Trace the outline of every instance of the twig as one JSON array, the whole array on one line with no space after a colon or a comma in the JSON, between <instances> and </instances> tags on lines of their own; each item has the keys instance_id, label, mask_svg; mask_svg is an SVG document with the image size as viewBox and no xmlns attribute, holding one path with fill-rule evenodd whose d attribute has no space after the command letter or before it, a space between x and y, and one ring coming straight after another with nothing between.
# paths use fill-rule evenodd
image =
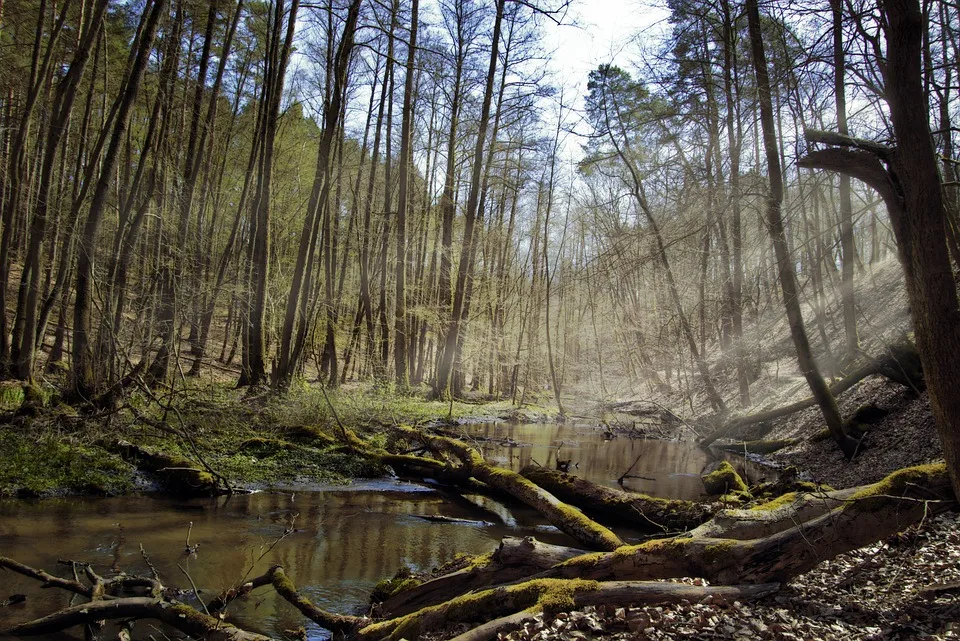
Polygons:
<instances>
[{"instance_id":1,"label":"twig","mask_svg":"<svg viewBox=\"0 0 960 641\"><path fill-rule=\"evenodd\" d=\"M197 600L201 605L208 616L211 615L206 605L202 600L200 596L199 591L192 577L187 570L185 570L178 562L177 566L180 571L186 576L192 586L193 592Z\"/></svg>"},{"instance_id":2,"label":"twig","mask_svg":"<svg viewBox=\"0 0 960 641\"><path fill-rule=\"evenodd\" d=\"M156 568L152 563L141 542L139 546L140 554L155 580L160 581L160 577L159 573Z\"/></svg>"},{"instance_id":3,"label":"twig","mask_svg":"<svg viewBox=\"0 0 960 641\"><path fill-rule=\"evenodd\" d=\"M205 609L216 611L223 610L232 600L245 593L244 588L248 581L247 580L256 565L265 557L283 540L295 532L295 521L299 514L294 512L291 516L289 525L260 555L258 558L251 562L250 567L246 570L238 583L232 588L223 592L210 603L209 608L205 605ZM260 586L252 586L251 588Z\"/></svg>"},{"instance_id":4,"label":"twig","mask_svg":"<svg viewBox=\"0 0 960 641\"><path fill-rule=\"evenodd\" d=\"M185 554L195 554L200 544L197 544L191 547L190 540L193 526L193 522L189 521L188 530L186 537L185 546Z\"/></svg>"}]
</instances>

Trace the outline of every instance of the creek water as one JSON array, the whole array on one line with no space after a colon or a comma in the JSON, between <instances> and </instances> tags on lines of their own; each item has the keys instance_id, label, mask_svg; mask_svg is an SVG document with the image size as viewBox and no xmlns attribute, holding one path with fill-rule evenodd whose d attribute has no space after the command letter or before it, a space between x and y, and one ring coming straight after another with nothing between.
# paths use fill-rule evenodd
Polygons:
<instances>
[{"instance_id":1,"label":"creek water","mask_svg":"<svg viewBox=\"0 0 960 641\"><path fill-rule=\"evenodd\" d=\"M134 575L149 572L140 550L141 544L166 584L190 589L190 578L200 589L204 601L279 562L305 595L320 606L339 612L363 612L371 587L404 565L427 572L459 554L490 552L504 535L531 535L551 543L576 545L529 509L517 504L504 505L478 496L462 497L439 488L391 480L360 481L350 486L186 500L147 495L112 498L21 500L0 500L0 554L66 577L70 568L55 563L59 559L90 562L100 574L109 576L121 570ZM596 482L612 485L633 464L632 478L625 480L625 487L667 497L695 498L702 488L697 475L711 457L691 444L621 438L605 440L601 431L570 426L489 424L464 426L465 433L479 438L489 460L517 469L534 461L553 469L556 458L573 460L572 472ZM284 631L305 626L310 639L327 639L327 632L309 623L267 587L229 606L230 620L243 627L283 638ZM4 571L0 602L17 592L29 595L25 604L0 608L0 630L69 605L71 596L56 589L40 590L36 582ZM147 620L135 627L135 639L164 638ZM190 522L190 544L200 546L194 555L184 552ZM435 522L421 517L440 516L472 522ZM46 639L81 639L82 633L52 635ZM287 529L294 531L276 543Z\"/></svg>"}]
</instances>

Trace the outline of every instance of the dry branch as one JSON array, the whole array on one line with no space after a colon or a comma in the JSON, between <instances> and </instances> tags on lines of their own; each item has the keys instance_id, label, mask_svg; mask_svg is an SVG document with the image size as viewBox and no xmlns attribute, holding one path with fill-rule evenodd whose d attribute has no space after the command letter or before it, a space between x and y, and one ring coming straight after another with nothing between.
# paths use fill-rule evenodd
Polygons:
<instances>
[{"instance_id":1,"label":"dry branch","mask_svg":"<svg viewBox=\"0 0 960 641\"><path fill-rule=\"evenodd\" d=\"M271 641L270 637L242 630L213 617L201 613L187 605L173 603L149 597L128 597L102 601L90 602L66 608L50 615L7 629L2 633L15 636L30 636L56 633L75 626L89 624L106 619L156 619L188 635L208 641Z\"/></svg>"}]
</instances>

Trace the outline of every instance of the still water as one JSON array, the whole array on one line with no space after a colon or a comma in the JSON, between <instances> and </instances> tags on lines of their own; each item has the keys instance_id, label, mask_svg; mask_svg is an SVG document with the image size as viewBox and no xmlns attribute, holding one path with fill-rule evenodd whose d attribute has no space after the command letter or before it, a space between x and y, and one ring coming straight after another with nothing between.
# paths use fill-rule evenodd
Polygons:
<instances>
[{"instance_id":1,"label":"still water","mask_svg":"<svg viewBox=\"0 0 960 641\"><path fill-rule=\"evenodd\" d=\"M622 435L614 436L601 429L573 424L555 425L484 423L457 428L466 440L475 437L487 460L517 471L529 465L538 465L555 470L557 460L570 461L569 472L599 484L618 487L618 480L629 471L628 477L623 479L622 488L659 497L694 500L704 492L699 473L717 457L689 442L627 438ZM769 471L739 457L728 456L752 480L758 479Z\"/></svg>"},{"instance_id":2,"label":"still water","mask_svg":"<svg viewBox=\"0 0 960 641\"><path fill-rule=\"evenodd\" d=\"M491 551L504 535L531 535L552 543L574 545L572 541L543 522L539 515L518 504L505 505L480 497L461 497L437 488L390 480L358 482L348 487L266 493L185 501L151 496L27 501L0 501L0 554L67 577L70 569L56 565L57 558L91 562L102 576L121 571L146 575L148 569L139 552L141 544L167 585L189 588L188 572L206 600L279 562L305 595L323 608L348 613L363 611L371 588L381 579L392 576L400 566L429 571L460 553L473 554ZM624 482L628 488L669 497L695 498L702 488L696 475L710 457L690 444L625 439L604 440L602 432L567 426L490 424L462 428L481 440L487 458L516 469L536 461L553 469L557 455L580 465L570 471L600 483L612 484L636 461L632 474L645 477ZM326 631L313 626L267 588L230 606L231 620L243 627L282 638L284 631L306 625L309 639L327 639ZM69 604L70 596L62 591L37 589L37 583L3 571L0 586L0 602L17 592L29 595L26 604L0 608L0 629L53 611ZM164 637L147 622L138 623L135 638ZM195 555L185 553L187 530L191 522L190 544L200 545ZM442 516L471 522L431 522L420 516ZM59 635L47 639L83 638L80 631L74 637ZM284 531L292 527L294 532L276 544Z\"/></svg>"}]
</instances>

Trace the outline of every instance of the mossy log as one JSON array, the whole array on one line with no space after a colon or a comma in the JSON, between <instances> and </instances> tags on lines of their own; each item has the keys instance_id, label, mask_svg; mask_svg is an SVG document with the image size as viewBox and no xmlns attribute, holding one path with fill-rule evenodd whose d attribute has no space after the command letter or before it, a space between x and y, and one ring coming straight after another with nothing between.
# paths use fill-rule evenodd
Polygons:
<instances>
[{"instance_id":1,"label":"mossy log","mask_svg":"<svg viewBox=\"0 0 960 641\"><path fill-rule=\"evenodd\" d=\"M871 375L881 375L900 384L919 390L925 389L922 369L915 346L911 342L888 347L884 354L854 371L830 387L830 392L835 396L840 395ZM775 420L809 408L816 405L816 400L812 397L782 407L750 415L733 418L700 441L702 447L708 447L718 439L734 434L738 429L751 425Z\"/></svg>"},{"instance_id":2,"label":"mossy log","mask_svg":"<svg viewBox=\"0 0 960 641\"><path fill-rule=\"evenodd\" d=\"M195 496L210 496L220 493L220 488L214 476L209 472L195 467L190 461L166 454L155 452L147 448L119 439L109 447L123 458L134 463L138 468L155 476L166 491L178 496L190 497Z\"/></svg>"},{"instance_id":3,"label":"mossy log","mask_svg":"<svg viewBox=\"0 0 960 641\"><path fill-rule=\"evenodd\" d=\"M463 472L492 487L505 492L539 512L553 525L590 549L613 550L623 545L619 537L607 528L597 523L572 506L565 504L549 492L515 472L488 464L479 452L464 443L449 437L435 436L405 428L399 428L407 436L420 439L433 449L451 454L460 461Z\"/></svg>"},{"instance_id":4,"label":"mossy log","mask_svg":"<svg viewBox=\"0 0 960 641\"><path fill-rule=\"evenodd\" d=\"M475 558L469 566L451 573L445 574L395 593L381 603L379 609L382 616L396 617L405 615L422 608L442 603L454 595L480 590L494 585L507 584L543 571L571 558L585 554L586 550L543 543L532 537L505 537L496 551Z\"/></svg>"},{"instance_id":5,"label":"mossy log","mask_svg":"<svg viewBox=\"0 0 960 641\"><path fill-rule=\"evenodd\" d=\"M717 511L711 519L689 532L691 537L712 538L723 538L745 540L764 538L791 528L829 512L858 492L858 487L846 490L810 492L804 491L786 493L772 500L747 509L730 509Z\"/></svg>"},{"instance_id":6,"label":"mossy log","mask_svg":"<svg viewBox=\"0 0 960 641\"><path fill-rule=\"evenodd\" d=\"M540 467L528 467L520 471L522 475L566 502L576 506L592 517L630 525L642 531L656 533L684 531L704 523L712 515L706 506L690 501L657 498L637 493L631 493L599 485L573 475L553 471Z\"/></svg>"},{"instance_id":7,"label":"mossy log","mask_svg":"<svg viewBox=\"0 0 960 641\"><path fill-rule=\"evenodd\" d=\"M556 612L593 605L631 606L683 602L696 602L708 597L721 598L731 602L756 599L773 593L779 588L778 584L742 586L724 586L704 587L662 582L608 582L599 584L596 590L574 593L569 607L553 606L552 611ZM455 637L450 641L492 641L513 630L521 628L524 622L531 619L538 613L537 608L533 608L490 621Z\"/></svg>"},{"instance_id":8,"label":"mossy log","mask_svg":"<svg viewBox=\"0 0 960 641\"><path fill-rule=\"evenodd\" d=\"M953 496L945 464L936 464L899 470L878 483L859 488L838 506L819 517L763 538L747 540L699 537L665 539L621 548L611 553L597 553L571 559L542 574L543 577L573 577L597 580L641 580L690 576L701 577L718 584L785 582L836 555L879 541L916 523L939 508L952 504Z\"/></svg>"},{"instance_id":9,"label":"mossy log","mask_svg":"<svg viewBox=\"0 0 960 641\"><path fill-rule=\"evenodd\" d=\"M540 611L557 612L602 603L618 605L694 601L713 595L723 596L732 600L754 598L771 593L777 589L776 585L731 586L705 587L656 581L644 582L631 581L600 583L594 581L575 579L535 579L521 583L464 595L435 606L422 609L409 615L373 624L358 631L356 638L361 641L395 641L419 638L422 634L460 623L481 624L526 610L530 616ZM485 639L495 637L496 631L487 631Z\"/></svg>"},{"instance_id":10,"label":"mossy log","mask_svg":"<svg viewBox=\"0 0 960 641\"><path fill-rule=\"evenodd\" d=\"M703 483L706 494L712 496L716 496L736 492L749 494L749 488L733 466L727 461L721 461L717 464L715 464L712 470L701 475L701 479Z\"/></svg>"}]
</instances>

